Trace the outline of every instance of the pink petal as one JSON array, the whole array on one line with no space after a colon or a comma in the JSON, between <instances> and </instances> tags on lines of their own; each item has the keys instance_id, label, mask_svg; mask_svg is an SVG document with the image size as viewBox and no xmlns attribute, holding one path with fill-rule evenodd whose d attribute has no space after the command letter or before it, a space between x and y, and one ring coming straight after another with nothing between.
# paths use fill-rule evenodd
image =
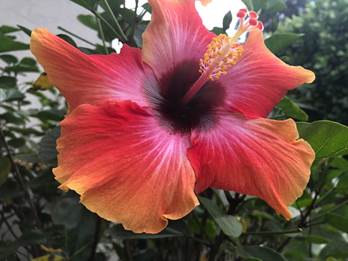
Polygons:
<instances>
[{"instance_id":1,"label":"pink petal","mask_svg":"<svg viewBox=\"0 0 348 261\"><path fill-rule=\"evenodd\" d=\"M125 228L138 232L156 233L162 230L167 224L167 219L178 219L189 213L198 203L197 199L194 193L195 175L186 155L188 144L188 139L180 135L172 134L158 125L157 121L146 110L131 102L105 103L101 106L87 105L80 105L61 123L62 133L59 139L57 148L59 152L58 167L53 170L57 180L62 183L61 188L74 190L81 195L81 201L89 209L104 218L116 222L121 222Z\"/></svg>"},{"instance_id":2,"label":"pink petal","mask_svg":"<svg viewBox=\"0 0 348 261\"><path fill-rule=\"evenodd\" d=\"M138 49L125 46L119 55L115 54L107 55L86 55L60 38L50 33L45 29L37 29L32 32L31 41L31 50L47 73L49 79L62 93L66 98L69 104L71 110L81 104L94 104L112 99L121 100L132 100L142 105L146 104L143 92L143 85L145 77L144 70L142 66L141 51Z\"/></svg>"},{"instance_id":3,"label":"pink petal","mask_svg":"<svg viewBox=\"0 0 348 261\"><path fill-rule=\"evenodd\" d=\"M268 115L276 104L283 98L287 91L305 83L311 83L315 78L314 73L299 66L291 66L286 64L270 52L267 48L264 43L262 32L258 30L254 30L250 34L244 46L244 52L240 61L231 69L227 75L221 77L220 82L226 87L227 95L226 100L232 107L241 112L246 116L250 118L264 117Z\"/></svg>"},{"instance_id":4,"label":"pink petal","mask_svg":"<svg viewBox=\"0 0 348 261\"><path fill-rule=\"evenodd\" d=\"M153 10L151 22L143 35L143 53L144 61L150 65L154 70L155 74L159 77L171 70L184 61L191 60L198 62L203 55L208 44L214 35L207 30L203 25L201 20L195 8L195 0L148 0Z\"/></svg>"},{"instance_id":5,"label":"pink petal","mask_svg":"<svg viewBox=\"0 0 348 261\"><path fill-rule=\"evenodd\" d=\"M266 119L245 120L234 115L222 115L216 128L205 131L196 131L192 136L193 147L189 149L188 155L197 175L196 191L200 192L208 187L219 188L260 197L278 212L288 219L292 216L286 207L293 203L303 192L309 179L310 173L310 167L314 159L314 152L308 143L298 137L296 126L293 120L278 121Z\"/></svg>"}]
</instances>

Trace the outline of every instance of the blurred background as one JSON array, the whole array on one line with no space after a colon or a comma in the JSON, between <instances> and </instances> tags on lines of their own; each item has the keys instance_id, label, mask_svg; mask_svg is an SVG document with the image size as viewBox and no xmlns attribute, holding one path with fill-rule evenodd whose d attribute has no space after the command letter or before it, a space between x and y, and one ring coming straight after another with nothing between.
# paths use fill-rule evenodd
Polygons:
<instances>
[{"instance_id":1,"label":"blurred background","mask_svg":"<svg viewBox=\"0 0 348 261\"><path fill-rule=\"evenodd\" d=\"M268 117L275 119L285 119L290 117L297 121L300 136L306 139L316 151L316 159L309 184L303 195L291 208L294 218L288 222L281 218L260 199L232 192L209 189L200 196L201 205L185 218L170 222L168 228L158 235L136 234L124 230L121 225L103 220L80 205L78 196L72 192L63 192L57 189L58 183L53 179L52 168L57 165L55 144L59 133L59 123L67 112L64 99L50 82L29 51L30 31L37 27L45 27L82 51L88 54L107 54L115 51L112 47L117 45L115 39L141 49L142 41L141 36L151 18L151 9L146 1L128 0L3 0L0 4L0 260L210 260L258 260L271 261L286 260L305 261L310 260L343 261L348 260L348 129L348 59L348 0L216 0L206 6L197 1L196 6L203 19L203 23L213 32L231 34L237 22L235 15L239 9L245 7L258 11L265 26L264 34L268 48L287 63L303 66L316 72L316 81L291 92L279 103Z\"/></svg>"}]
</instances>

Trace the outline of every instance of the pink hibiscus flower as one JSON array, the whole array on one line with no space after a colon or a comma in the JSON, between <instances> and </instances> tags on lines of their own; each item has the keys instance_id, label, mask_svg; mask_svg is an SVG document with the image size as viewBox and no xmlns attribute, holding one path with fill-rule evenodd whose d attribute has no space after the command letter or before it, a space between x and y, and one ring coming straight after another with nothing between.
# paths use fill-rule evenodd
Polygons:
<instances>
[{"instance_id":1,"label":"pink hibiscus flower","mask_svg":"<svg viewBox=\"0 0 348 261\"><path fill-rule=\"evenodd\" d=\"M314 159L314 152L306 142L299 138L294 120L278 121L264 118L291 88L314 81L314 74L306 69L287 65L272 54L265 46L261 30L262 26L255 13L241 10L238 15L242 24L234 37L216 36L204 27L194 5L194 0L149 0L153 10L151 22L143 36L143 49L138 49L125 45L120 54L102 55L86 55L63 40L43 29L37 29L32 32L31 50L43 66L51 82L55 84L68 101L69 113L61 123L61 136L57 142L58 156L58 167L52 170L62 189L72 189L81 195L81 201L87 208L108 220L122 223L125 228L138 232L157 233L166 227L169 219L180 219L199 204L196 194L209 187L225 189L260 197L288 220L291 216L288 207L303 192L310 175L310 167ZM245 31L250 32L245 44L239 44L235 41Z\"/></svg>"}]
</instances>

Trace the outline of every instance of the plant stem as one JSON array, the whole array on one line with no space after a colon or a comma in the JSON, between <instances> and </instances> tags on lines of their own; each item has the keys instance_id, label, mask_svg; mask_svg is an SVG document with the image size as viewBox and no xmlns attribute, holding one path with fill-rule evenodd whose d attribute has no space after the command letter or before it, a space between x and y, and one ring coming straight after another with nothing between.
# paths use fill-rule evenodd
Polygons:
<instances>
[{"instance_id":1,"label":"plant stem","mask_svg":"<svg viewBox=\"0 0 348 261\"><path fill-rule=\"evenodd\" d=\"M137 14L139 2L139 0L135 0L135 4L134 15L134 22L133 27L131 32L133 33L130 35L134 36L135 31L138 20L137 18Z\"/></svg>"},{"instance_id":2,"label":"plant stem","mask_svg":"<svg viewBox=\"0 0 348 261\"><path fill-rule=\"evenodd\" d=\"M128 41L128 39L124 32L123 31L120 25L111 8L110 5L109 5L107 0L103 0L104 4L105 3L107 10L111 16L116 26L124 41Z\"/></svg>"},{"instance_id":3,"label":"plant stem","mask_svg":"<svg viewBox=\"0 0 348 261\"><path fill-rule=\"evenodd\" d=\"M290 243L291 239L291 237L287 237L281 244L277 249L277 252L282 252L282 251L286 246L287 245Z\"/></svg>"},{"instance_id":4,"label":"plant stem","mask_svg":"<svg viewBox=\"0 0 348 261\"><path fill-rule=\"evenodd\" d=\"M305 224L308 217L310 216L311 212L314 208L314 207L319 195L319 191L314 193L316 194L315 195L310 205L305 213L301 218L299 225L299 227L301 227Z\"/></svg>"},{"instance_id":5,"label":"plant stem","mask_svg":"<svg viewBox=\"0 0 348 261\"><path fill-rule=\"evenodd\" d=\"M95 259L96 252L98 243L100 238L101 218L98 215L96 218L96 224L94 234L93 242L91 247L91 251L89 259L89 261L94 261Z\"/></svg>"},{"instance_id":6,"label":"plant stem","mask_svg":"<svg viewBox=\"0 0 348 261\"><path fill-rule=\"evenodd\" d=\"M293 229L278 231L269 231L253 232L248 232L244 234L248 235L275 235L290 234L299 233L303 231L302 228L295 228L297 229Z\"/></svg>"},{"instance_id":7,"label":"plant stem","mask_svg":"<svg viewBox=\"0 0 348 261\"><path fill-rule=\"evenodd\" d=\"M209 258L208 261L214 261L216 258L217 253L218 255L219 249L225 238L225 236L221 231L220 233L215 240L214 245L213 245L209 254Z\"/></svg>"},{"instance_id":8,"label":"plant stem","mask_svg":"<svg viewBox=\"0 0 348 261\"><path fill-rule=\"evenodd\" d=\"M105 53L105 54L109 54L109 52L106 46L105 39L105 37L101 24L100 20L97 16L96 18L98 29L102 39L103 46Z\"/></svg>"},{"instance_id":9,"label":"plant stem","mask_svg":"<svg viewBox=\"0 0 348 261\"><path fill-rule=\"evenodd\" d=\"M9 147L7 143L3 132L1 126L0 127L0 138L3 143L9 159L14 171L15 175L16 176L18 180L20 185L27 195L27 199L32 211L35 222L38 227L41 227L41 222L39 218L33 198L33 193L26 183L22 176L16 163L15 163Z\"/></svg>"},{"instance_id":10,"label":"plant stem","mask_svg":"<svg viewBox=\"0 0 348 261\"><path fill-rule=\"evenodd\" d=\"M340 208L348 203L348 199L345 199L345 200L341 202L341 203L334 207L323 212L319 215L312 218L311 221L312 222L319 219L327 214L332 212L335 211L335 210ZM308 222L304 224L304 225L308 225Z\"/></svg>"},{"instance_id":11,"label":"plant stem","mask_svg":"<svg viewBox=\"0 0 348 261\"><path fill-rule=\"evenodd\" d=\"M78 39L92 46L96 47L97 46L93 43L83 38L68 30L60 26L58 26L58 29Z\"/></svg>"},{"instance_id":12,"label":"plant stem","mask_svg":"<svg viewBox=\"0 0 348 261\"><path fill-rule=\"evenodd\" d=\"M100 14L93 10L90 10L94 15L100 19L100 21L104 22L108 27L117 37L121 38L120 35L107 20L100 15Z\"/></svg>"}]
</instances>

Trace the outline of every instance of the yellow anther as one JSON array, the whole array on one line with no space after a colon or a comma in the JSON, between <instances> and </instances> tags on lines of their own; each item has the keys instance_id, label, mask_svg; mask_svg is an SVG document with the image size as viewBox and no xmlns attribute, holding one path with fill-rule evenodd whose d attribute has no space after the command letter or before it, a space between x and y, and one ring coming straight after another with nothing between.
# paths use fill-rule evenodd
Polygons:
<instances>
[{"instance_id":1,"label":"yellow anther","mask_svg":"<svg viewBox=\"0 0 348 261\"><path fill-rule=\"evenodd\" d=\"M212 39L212 40L208 46L207 50L200 61L200 67L199 72L202 73L209 72L209 79L213 80L217 80L223 75L227 73L229 69L237 63L241 57L243 52L243 47L239 44L234 41L234 39L223 34L221 34Z\"/></svg>"}]
</instances>

